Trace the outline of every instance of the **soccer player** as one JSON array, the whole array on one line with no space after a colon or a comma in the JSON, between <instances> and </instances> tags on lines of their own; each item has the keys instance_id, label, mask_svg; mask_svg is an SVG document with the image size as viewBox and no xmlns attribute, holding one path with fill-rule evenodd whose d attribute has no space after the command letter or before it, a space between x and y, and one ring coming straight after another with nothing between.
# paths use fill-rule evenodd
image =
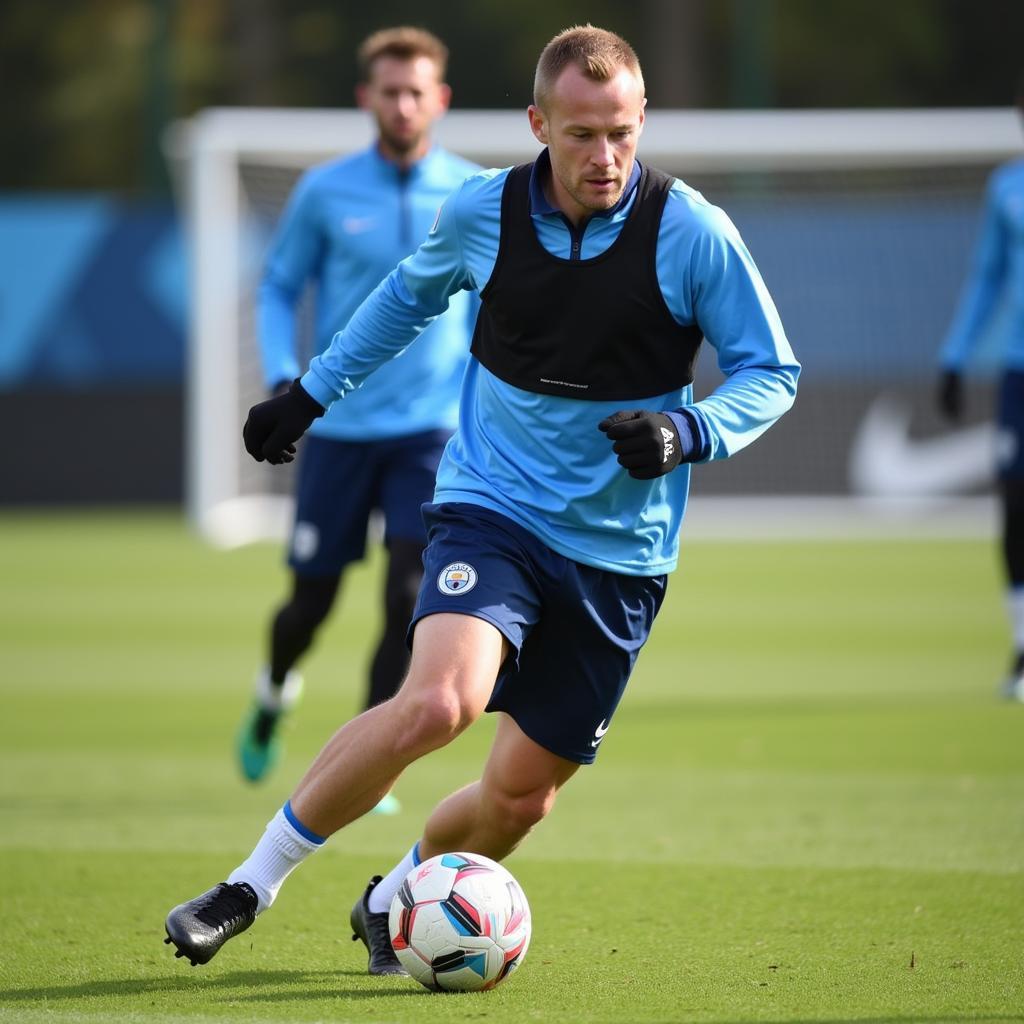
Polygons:
<instances>
[{"instance_id":1,"label":"soccer player","mask_svg":"<svg viewBox=\"0 0 1024 1024\"><path fill-rule=\"evenodd\" d=\"M269 632L269 661L257 676L254 700L237 737L237 752L243 776L254 782L265 778L280 754L279 724L301 693L302 679L295 668L334 603L345 567L363 557L369 516L375 509L383 512L388 562L384 586L384 625L370 669L365 705L370 708L394 695L409 663L405 637L422 574L421 556L426 539L420 508L431 499L439 456L457 420L459 388L467 360L474 305L463 292L408 351L344 403L338 403L312 426L299 467L295 519L288 555L291 577L290 594L273 616ZM265 381L273 395L285 392L298 373L295 340L297 303L308 281L316 285L316 342L320 352L373 288L425 238L443 199L477 167L431 144L431 127L448 108L450 91L444 80L448 50L438 38L420 29L401 27L382 30L365 39L358 52L361 79L356 98L375 120L377 140L363 152L318 166L303 176L290 199L268 257L258 299L259 335ZM398 810L396 798L387 793L376 809L386 813Z\"/></svg>"},{"instance_id":2,"label":"soccer player","mask_svg":"<svg viewBox=\"0 0 1024 1024\"><path fill-rule=\"evenodd\" d=\"M1005 297L1012 306L1009 336L999 390L997 464L1002 511L1002 550L1007 586L1006 598L1011 627L1013 648L1009 673L1002 687L1003 697L1024 702L1024 159L1016 159L997 169L989 180L980 233L971 273L941 353L942 370L938 395L940 410L953 421L962 415L962 371L994 310ZM1024 76L1018 82L1016 104L1024 120Z\"/></svg>"},{"instance_id":3,"label":"soccer player","mask_svg":"<svg viewBox=\"0 0 1024 1024\"><path fill-rule=\"evenodd\" d=\"M425 573L411 627L412 662L398 695L349 722L329 741L248 857L223 883L170 911L166 939L193 963L205 962L272 904L285 877L338 830L368 811L411 762L455 738L485 710L498 713L495 739L479 779L441 801L408 853L383 877L375 875L351 912L352 931L368 946L370 974L404 974L388 939L387 910L403 878L422 858L460 849L502 860L550 810L560 789L613 733L615 710L665 594L666 574L675 568L692 464L732 456L766 430L793 402L799 369L765 285L730 219L690 187L634 159L644 120L644 84L636 54L620 36L588 25L563 31L541 52L528 122L544 149L532 164L474 174L446 201L428 240L377 289L288 393L253 407L244 430L245 446L257 460L287 461L308 425L394 354L461 289L480 289L482 303L461 398L459 426L443 457L428 521ZM703 335L716 351L725 379L711 395L694 402L691 371Z\"/></svg>"}]
</instances>

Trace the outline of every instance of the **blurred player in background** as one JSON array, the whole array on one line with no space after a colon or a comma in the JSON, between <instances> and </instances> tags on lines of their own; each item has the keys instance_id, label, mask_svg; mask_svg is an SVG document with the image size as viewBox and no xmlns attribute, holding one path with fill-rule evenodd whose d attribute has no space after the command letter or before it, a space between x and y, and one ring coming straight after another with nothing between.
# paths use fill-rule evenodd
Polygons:
<instances>
[{"instance_id":1,"label":"blurred player in background","mask_svg":"<svg viewBox=\"0 0 1024 1024\"><path fill-rule=\"evenodd\" d=\"M749 253L727 216L683 183L634 160L646 103L640 65L628 42L588 25L556 35L540 57L528 120L543 149L533 163L474 175L446 201L426 243L376 290L290 392L253 407L244 431L246 447L257 460L285 461L311 422L399 351L461 289L480 289L482 304L463 387L458 429L442 459L430 522L425 573L413 619L410 671L396 697L352 720L333 736L247 859L221 884L170 912L165 927L180 956L204 963L271 904L287 875L333 833L367 812L411 762L451 741L485 711L498 712L495 737L481 777L439 803L419 839L386 876L373 878L351 911L352 932L368 946L371 974L404 974L388 939L387 910L408 870L441 851L469 851L502 860L549 811L561 787L599 752L676 563L692 463L728 457L752 442L792 405L799 370L774 306ZM711 395L694 402L691 381L702 336L714 347L725 379Z\"/></svg>"},{"instance_id":2,"label":"blurred player in background","mask_svg":"<svg viewBox=\"0 0 1024 1024\"><path fill-rule=\"evenodd\" d=\"M422 572L421 556L425 541L420 505L431 500L438 460L457 419L458 393L468 356L469 334L476 307L463 292L406 353L345 402L339 402L312 427L299 466L295 519L288 555L292 592L271 619L268 663L257 676L254 701L238 735L238 756L244 777L259 782L271 770L280 752L279 725L301 694L302 680L295 668L333 605L345 567L363 557L369 516L375 511L383 512L388 560L384 598L384 627L372 661L365 707L376 705L396 692L408 663L406 635ZM296 350L296 307L306 284L316 284L316 349L321 352L362 301L426 237L444 198L477 167L431 144L431 128L449 107L450 89L444 82L448 50L438 38L420 29L401 27L382 30L365 39L358 52L361 78L356 99L375 121L377 141L363 152L313 168L301 178L289 200L269 254L258 297L258 328L265 382L273 394L285 392L300 370ZM377 809L384 812L398 810L390 793Z\"/></svg>"},{"instance_id":3,"label":"blurred player in background","mask_svg":"<svg viewBox=\"0 0 1024 1024\"><path fill-rule=\"evenodd\" d=\"M1024 701L1024 158L1002 165L990 178L973 268L942 351L939 402L942 412L953 421L961 416L963 404L962 374L964 367L997 306L1006 299L1011 305L1009 340L1004 356L998 403L997 464L1003 516L1002 547L1007 584L1007 600L1013 643L1010 671L1001 691L1006 698ZM1018 81L1016 104L1024 120L1024 75Z\"/></svg>"}]
</instances>

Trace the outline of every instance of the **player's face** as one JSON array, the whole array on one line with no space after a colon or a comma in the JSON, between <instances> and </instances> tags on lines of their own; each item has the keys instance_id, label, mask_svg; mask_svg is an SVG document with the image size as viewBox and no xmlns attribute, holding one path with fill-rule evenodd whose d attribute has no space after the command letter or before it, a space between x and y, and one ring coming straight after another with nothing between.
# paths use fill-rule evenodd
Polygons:
<instances>
[{"instance_id":1,"label":"player's face","mask_svg":"<svg viewBox=\"0 0 1024 1024\"><path fill-rule=\"evenodd\" d=\"M374 61L370 69L369 80L358 87L357 96L360 105L375 117L381 149L387 157L400 161L415 159L423 155L429 146L429 133L432 125L448 108L450 91L447 85L439 81L437 65L430 58L423 56L408 60L385 56Z\"/></svg>"},{"instance_id":2,"label":"player's face","mask_svg":"<svg viewBox=\"0 0 1024 1024\"><path fill-rule=\"evenodd\" d=\"M548 146L552 167L551 200L575 223L614 206L621 197L632 170L637 145L644 121L645 99L640 81L624 67L609 81L600 82L589 79L575 66L569 65L554 83L544 111L535 105L528 108L531 127L539 141Z\"/></svg>"}]
</instances>

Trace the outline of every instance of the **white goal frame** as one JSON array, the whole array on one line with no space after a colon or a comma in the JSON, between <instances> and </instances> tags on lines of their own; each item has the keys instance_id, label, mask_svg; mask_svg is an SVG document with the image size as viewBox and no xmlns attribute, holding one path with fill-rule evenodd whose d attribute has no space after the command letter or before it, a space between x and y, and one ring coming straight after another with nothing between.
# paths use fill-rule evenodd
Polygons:
<instances>
[{"instance_id":1,"label":"white goal frame","mask_svg":"<svg viewBox=\"0 0 1024 1024\"><path fill-rule=\"evenodd\" d=\"M186 502L189 519L203 537L216 545L229 546L284 538L291 517L291 499L280 495L238 495L237 487L242 449L238 416L238 371L234 364L238 331L238 286L243 271L239 166L244 159L295 169L366 147L373 138L369 117L360 110L209 109L171 127L166 146L182 181L191 253L191 293L186 392ZM640 146L640 156L655 165L684 166L692 172L857 169L881 167L991 164L1021 152L1020 124L1013 108L978 109L783 111L650 111ZM461 110L448 113L435 132L440 144L485 166L505 166L533 158L538 149L522 110Z\"/></svg>"}]
</instances>

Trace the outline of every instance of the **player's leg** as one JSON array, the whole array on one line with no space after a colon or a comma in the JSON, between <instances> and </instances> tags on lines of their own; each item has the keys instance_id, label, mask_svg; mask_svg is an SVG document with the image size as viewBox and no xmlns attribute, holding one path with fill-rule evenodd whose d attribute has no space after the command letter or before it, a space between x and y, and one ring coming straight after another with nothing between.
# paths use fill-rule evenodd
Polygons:
<instances>
[{"instance_id":1,"label":"player's leg","mask_svg":"<svg viewBox=\"0 0 1024 1024\"><path fill-rule=\"evenodd\" d=\"M510 716L500 714L495 738L481 779L453 793L439 804L427 821L422 838L386 877L374 876L352 910L350 919L354 939L361 939L368 948L370 974L405 973L390 944L388 917L391 900L407 873L426 858L445 852L470 850L499 860L509 854L552 808L558 792L580 765L555 755L527 737Z\"/></svg>"},{"instance_id":2,"label":"player's leg","mask_svg":"<svg viewBox=\"0 0 1024 1024\"><path fill-rule=\"evenodd\" d=\"M398 690L408 668L410 657L406 639L422 576L422 553L424 545L421 541L393 537L386 542L388 556L383 598L384 611L382 631L371 664L365 708L373 707L391 698ZM395 815L401 811L401 804L393 792L386 792L372 809L374 814Z\"/></svg>"},{"instance_id":3,"label":"player's leg","mask_svg":"<svg viewBox=\"0 0 1024 1024\"><path fill-rule=\"evenodd\" d=\"M384 597L384 626L372 661L366 704L367 708L387 700L397 692L409 663L407 636L423 573L422 555L427 539L421 508L432 500L438 464L450 434L446 431L433 430L380 443L378 462L378 504L385 517L385 542L388 558Z\"/></svg>"},{"instance_id":4,"label":"player's leg","mask_svg":"<svg viewBox=\"0 0 1024 1024\"><path fill-rule=\"evenodd\" d=\"M1009 677L1005 689L1005 694L1008 698L1024 701L1024 479L1003 480L1002 487L1003 525L1002 546L1007 582L1007 606L1010 619L1013 647L1012 660Z\"/></svg>"},{"instance_id":5,"label":"player's leg","mask_svg":"<svg viewBox=\"0 0 1024 1024\"><path fill-rule=\"evenodd\" d=\"M421 508L432 499L438 463L450 434L446 431L432 430L379 443L378 504L385 517L385 542L387 561L383 599L383 627L371 662L365 708L372 707L390 698L397 692L409 665L408 631L423 574L422 555L427 539ZM373 808L374 813L392 815L401 811L400 802L390 791Z\"/></svg>"},{"instance_id":6,"label":"player's leg","mask_svg":"<svg viewBox=\"0 0 1024 1024\"><path fill-rule=\"evenodd\" d=\"M422 620L417 627L409 675L396 697L361 714L341 728L326 745L298 785L290 801L269 824L252 853L221 885L171 910L166 923L168 940L194 964L208 962L228 938L248 928L258 914L271 905L287 875L338 830L370 809L410 763L453 739L483 712L505 653L506 640L496 627L482 619L460 614L436 614Z\"/></svg>"},{"instance_id":7,"label":"player's leg","mask_svg":"<svg viewBox=\"0 0 1024 1024\"><path fill-rule=\"evenodd\" d=\"M481 779L450 796L435 809L418 844L383 878L376 877L364 897L363 916L376 918L384 938L377 953L385 957L387 911L406 874L424 857L451 851L477 852L498 860L507 855L551 809L558 791L581 764L593 763L637 658L663 600L666 579L625 577L574 563L529 540L522 546L530 576L539 588L537 607L522 607L523 639L503 668L487 710L502 711L494 747ZM477 567L482 581L491 569L485 564Z\"/></svg>"},{"instance_id":8,"label":"player's leg","mask_svg":"<svg viewBox=\"0 0 1024 1024\"><path fill-rule=\"evenodd\" d=\"M313 436L306 439L300 463L296 494L296 515L287 557L293 580L290 595L272 616L269 632L269 660L257 675L253 703L237 735L237 756L243 776L254 783L266 778L281 754L279 731L285 715L294 707L301 693L302 679L295 665L309 649L334 604L344 569L364 556L367 520L372 499L372 474L367 446Z\"/></svg>"},{"instance_id":9,"label":"player's leg","mask_svg":"<svg viewBox=\"0 0 1024 1024\"><path fill-rule=\"evenodd\" d=\"M1007 698L1024 701L1024 372L1010 372L1005 375L1000 388L999 416L999 471L1002 512L1002 550L1007 586L1006 598L1013 644L1010 671L1002 692Z\"/></svg>"},{"instance_id":10,"label":"player's leg","mask_svg":"<svg viewBox=\"0 0 1024 1024\"><path fill-rule=\"evenodd\" d=\"M504 655L505 638L491 623L463 614L434 614L420 621L416 629L409 673L397 695L389 701L367 710L341 728L322 750L295 790L290 802L294 812L307 828L326 837L370 810L410 763L453 740L484 711Z\"/></svg>"},{"instance_id":11,"label":"player's leg","mask_svg":"<svg viewBox=\"0 0 1024 1024\"><path fill-rule=\"evenodd\" d=\"M271 621L269 662L257 675L252 705L239 730L237 738L237 755L243 776L254 783L263 780L274 767L281 753L279 734L282 721L298 702L303 688L303 678L294 666L311 645L316 631L330 613L340 584L340 575L322 577L293 574L289 598L276 610Z\"/></svg>"},{"instance_id":12,"label":"player's leg","mask_svg":"<svg viewBox=\"0 0 1024 1024\"><path fill-rule=\"evenodd\" d=\"M334 604L341 580L340 573L321 576L304 575L293 571L291 592L288 598L274 613L270 628L269 684L276 689L284 687L288 676L302 656L312 645L316 632L329 614Z\"/></svg>"},{"instance_id":13,"label":"player's leg","mask_svg":"<svg viewBox=\"0 0 1024 1024\"><path fill-rule=\"evenodd\" d=\"M426 507L425 516L430 532L430 542L424 556L424 577L413 619L413 661L415 665L422 631L429 628L433 618L445 618L450 611L493 624L503 637L500 676L513 672L522 646L542 612L538 580L548 572L536 558L557 558L526 531L499 514L471 506L458 504ZM386 911L405 874L418 862L417 843L384 879L375 875L351 911L353 938L363 940L368 950L370 973L394 973L402 970L389 943ZM401 700L409 685L406 681L396 700Z\"/></svg>"},{"instance_id":14,"label":"player's leg","mask_svg":"<svg viewBox=\"0 0 1024 1024\"><path fill-rule=\"evenodd\" d=\"M552 809L559 790L575 773L581 765L550 752L528 737L509 715L500 714L495 739L481 778L446 798L434 810L427 822L419 846L419 856L424 859L447 851L472 851L499 861L507 856Z\"/></svg>"},{"instance_id":15,"label":"player's leg","mask_svg":"<svg viewBox=\"0 0 1024 1024\"><path fill-rule=\"evenodd\" d=\"M383 598L383 627L371 664L370 675L365 707L369 708L388 700L397 693L408 668L410 655L406 639L423 573L422 564L424 541L393 537L386 542L387 562Z\"/></svg>"},{"instance_id":16,"label":"player's leg","mask_svg":"<svg viewBox=\"0 0 1024 1024\"><path fill-rule=\"evenodd\" d=\"M270 823L249 858L222 885L172 910L167 920L168 938L194 963L208 961L226 940L252 924L257 912L269 906L287 875L334 831L368 809L387 791L405 766L424 753L447 742L482 712L495 688L496 674L513 661L510 651L520 649L524 635L540 615L535 570L526 547L541 545L524 530L497 514L467 506L440 506L430 511L430 542L424 557L425 575L415 615L410 673L396 697L368 710L337 732L318 757L289 802ZM366 893L353 914L354 930L371 948L371 970L381 927L362 920ZM389 948L385 931L381 948L385 954Z\"/></svg>"},{"instance_id":17,"label":"player's leg","mask_svg":"<svg viewBox=\"0 0 1024 1024\"><path fill-rule=\"evenodd\" d=\"M500 860L550 811L557 791L581 764L593 763L663 598L666 579L625 577L578 564L548 551L532 560L531 571L541 581L544 616L535 618L514 659L507 661L487 708L502 713L492 754L480 779L446 798L437 806L412 854L413 860L447 850L473 851ZM391 871L373 896L371 909L382 912L401 883L401 872Z\"/></svg>"}]
</instances>

